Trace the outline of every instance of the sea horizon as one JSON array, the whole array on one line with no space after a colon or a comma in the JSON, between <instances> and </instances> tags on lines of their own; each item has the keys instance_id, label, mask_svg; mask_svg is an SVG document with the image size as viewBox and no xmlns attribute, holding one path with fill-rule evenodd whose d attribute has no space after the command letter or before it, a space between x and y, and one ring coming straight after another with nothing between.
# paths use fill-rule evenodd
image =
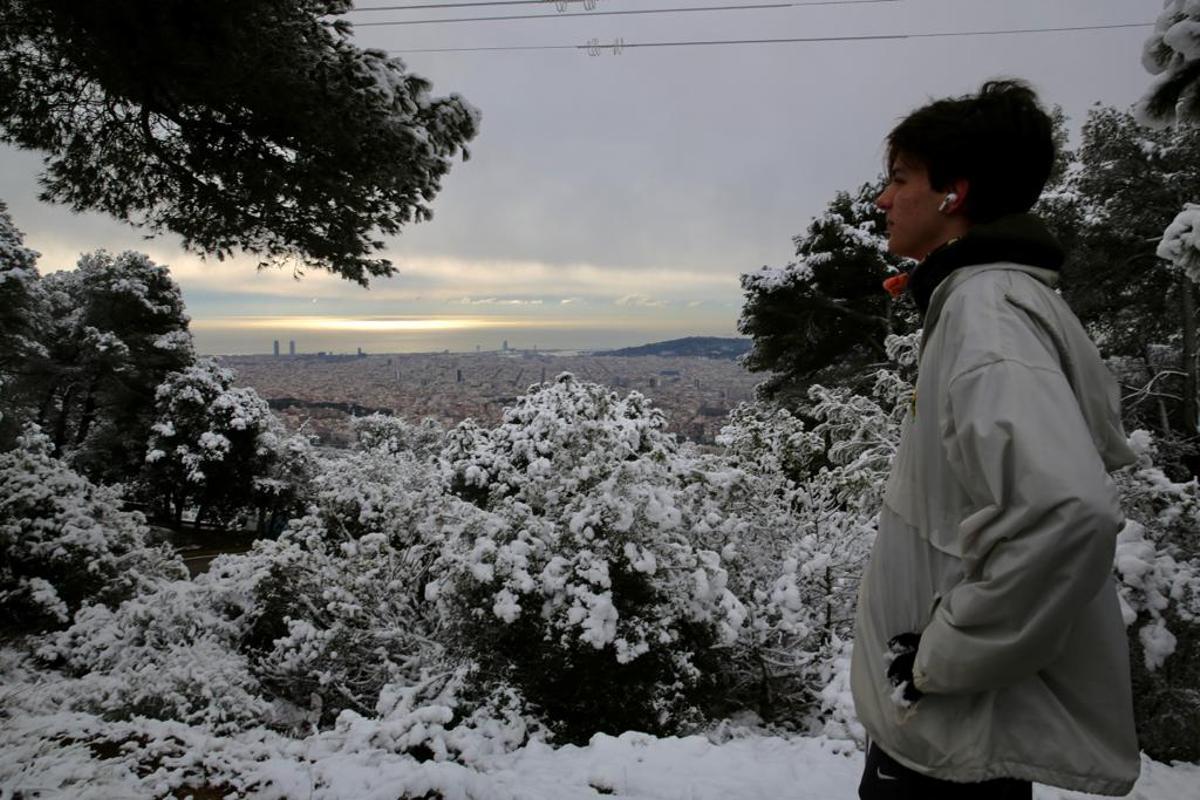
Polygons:
<instances>
[{"instance_id":1,"label":"sea horizon","mask_svg":"<svg viewBox=\"0 0 1200 800\"><path fill-rule=\"evenodd\" d=\"M281 355L290 355L293 342L296 355L354 355L360 352L369 355L436 353L459 353L519 351L603 351L695 336L742 338L735 330L715 326L677 327L673 325L625 327L615 324L532 323L476 318L449 319L418 318L396 319L364 318L265 318L193 321L191 328L197 352L212 356L273 356L276 341Z\"/></svg>"}]
</instances>

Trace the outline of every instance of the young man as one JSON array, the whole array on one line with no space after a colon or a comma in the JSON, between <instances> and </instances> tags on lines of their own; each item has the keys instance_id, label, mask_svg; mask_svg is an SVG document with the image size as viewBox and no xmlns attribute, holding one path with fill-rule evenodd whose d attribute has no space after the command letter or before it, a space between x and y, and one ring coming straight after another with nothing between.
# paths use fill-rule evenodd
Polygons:
<instances>
[{"instance_id":1,"label":"young man","mask_svg":"<svg viewBox=\"0 0 1200 800\"><path fill-rule=\"evenodd\" d=\"M1123 520L1108 472L1135 460L1122 433L1117 386L1076 318L1053 289L1064 253L1040 221L1028 212L1042 191L1055 158L1050 121L1030 88L1016 81L987 82L977 95L937 101L910 114L888 136L889 183L876 202L887 215L890 250L919 261L906 285L925 318L917 387L888 483L875 547L860 590L851 678L857 712L871 739L860 798L1032 798L1032 781L1094 793L1124 795L1139 772L1125 632L1112 573L1115 540Z\"/></svg>"}]
</instances>

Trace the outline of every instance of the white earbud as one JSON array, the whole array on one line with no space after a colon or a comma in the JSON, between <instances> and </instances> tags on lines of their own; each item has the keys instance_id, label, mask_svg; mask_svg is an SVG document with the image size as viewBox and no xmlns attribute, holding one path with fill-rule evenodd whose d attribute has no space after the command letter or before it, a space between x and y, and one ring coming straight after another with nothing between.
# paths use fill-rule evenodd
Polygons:
<instances>
[{"instance_id":1,"label":"white earbud","mask_svg":"<svg viewBox=\"0 0 1200 800\"><path fill-rule=\"evenodd\" d=\"M952 204L958 200L957 193L951 192L944 197L938 208L938 212L946 212Z\"/></svg>"}]
</instances>

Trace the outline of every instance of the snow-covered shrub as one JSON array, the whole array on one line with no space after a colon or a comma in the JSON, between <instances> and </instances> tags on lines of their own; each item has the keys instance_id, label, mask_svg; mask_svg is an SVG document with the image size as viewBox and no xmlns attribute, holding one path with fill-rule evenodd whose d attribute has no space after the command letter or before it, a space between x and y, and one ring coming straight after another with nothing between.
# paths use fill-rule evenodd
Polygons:
<instances>
[{"instance_id":1,"label":"snow-covered shrub","mask_svg":"<svg viewBox=\"0 0 1200 800\"><path fill-rule=\"evenodd\" d=\"M835 739L850 739L865 747L867 739L865 730L858 720L851 689L850 675L853 641L835 638L831 643L832 656L820 662L818 683L821 687L818 717L821 724L815 733Z\"/></svg>"},{"instance_id":2,"label":"snow-covered shrub","mask_svg":"<svg viewBox=\"0 0 1200 800\"><path fill-rule=\"evenodd\" d=\"M437 621L421 598L419 549L397 550L380 533L335 542L315 516L296 520L277 541L259 540L248 554L224 555L195 580L165 583L112 609L92 605L78 614L71 628L43 639L38 657L75 678L66 706L121 720L134 714L204 726L220 734L264 725L298 734L356 719L359 730L373 725L394 732L404 719L411 730L391 743L454 759L487 746L477 739L492 737L495 748L519 735L508 729L513 725L526 730L515 701L494 733L468 731L487 726L478 715L502 705L438 682L437 677L456 672L437 640Z\"/></svg>"},{"instance_id":3,"label":"snow-covered shrub","mask_svg":"<svg viewBox=\"0 0 1200 800\"><path fill-rule=\"evenodd\" d=\"M696 545L696 529L719 530L725 521L710 492L689 492L689 485L705 481L689 454L664 432L664 416L636 392L624 397L564 374L552 383L531 387L490 431L467 422L447 433L452 490L485 512L456 530L445 529L446 543L428 596L437 600L467 653L480 662L483 678L512 682L558 734L582 742L598 731L671 731L698 717L702 697L720 671L711 665L736 638L744 618L741 604L728 588L721 552Z\"/></svg>"},{"instance_id":4,"label":"snow-covered shrub","mask_svg":"<svg viewBox=\"0 0 1200 800\"><path fill-rule=\"evenodd\" d=\"M273 707L245 656L238 651L239 643L246 638L256 618L255 587L264 578L263 561L250 555L219 558L208 573L186 580L159 583L113 608L90 606L78 613L69 628L44 638L36 653L42 661L77 678L64 702L68 708L91 711L110 719L125 719L137 715L204 725L221 732L279 723L281 711Z\"/></svg>"},{"instance_id":5,"label":"snow-covered shrub","mask_svg":"<svg viewBox=\"0 0 1200 800\"><path fill-rule=\"evenodd\" d=\"M84 603L115 604L159 580L187 575L181 561L165 546L147 546L144 519L140 513L123 511L118 490L93 484L50 455L51 441L32 426L19 440L19 448L0 454L0 614L8 623L24 629L42 629L63 626Z\"/></svg>"},{"instance_id":6,"label":"snow-covered shrub","mask_svg":"<svg viewBox=\"0 0 1200 800\"><path fill-rule=\"evenodd\" d=\"M368 416L354 418L351 423L356 439L357 448L365 450L384 449L392 453L408 453L419 461L438 456L444 444L445 430L439 422L432 418L426 418L414 423L403 418L376 413Z\"/></svg>"},{"instance_id":7,"label":"snow-covered shrub","mask_svg":"<svg viewBox=\"0 0 1200 800\"><path fill-rule=\"evenodd\" d=\"M436 672L415 685L386 685L380 693L374 715L368 717L347 709L337 719L335 730L345 736L343 749L349 752L368 748L407 753L421 760L452 761L474 766L489 757L517 750L534 737L545 733L539 724L528 716L521 695L512 686L492 685L482 697L476 682L472 680L473 666L461 665L448 671Z\"/></svg>"},{"instance_id":8,"label":"snow-covered shrub","mask_svg":"<svg viewBox=\"0 0 1200 800\"><path fill-rule=\"evenodd\" d=\"M365 714L374 708L385 684L413 685L422 681L425 671L442 661L442 649L434 637L437 622L423 602L419 580L425 570L425 551L420 545L395 547L384 533L368 533L356 539L333 537L317 517L295 519L277 543L259 542L253 555L260 565L253 591L252 623L240 645L251 658L253 671L273 694L306 709L315 721L330 724L344 708Z\"/></svg>"},{"instance_id":9,"label":"snow-covered shrub","mask_svg":"<svg viewBox=\"0 0 1200 800\"><path fill-rule=\"evenodd\" d=\"M821 437L806 428L804 421L785 408L767 403L741 403L731 411L727 421L716 438L716 443L723 448L723 454L739 467L774 481L776 492L780 492L812 473L820 464L823 458L824 443Z\"/></svg>"},{"instance_id":10,"label":"snow-covered shrub","mask_svg":"<svg viewBox=\"0 0 1200 800\"><path fill-rule=\"evenodd\" d=\"M1135 701L1142 747L1157 759L1200 759L1200 655L1200 544L1196 533L1200 528L1200 486L1194 478L1186 482L1171 481L1155 462L1157 453L1149 432L1135 430L1129 441L1139 455L1138 463L1119 472L1116 477L1128 523L1118 538L1115 562L1123 615L1129 629L1134 671Z\"/></svg>"},{"instance_id":11,"label":"snow-covered shrub","mask_svg":"<svg viewBox=\"0 0 1200 800\"><path fill-rule=\"evenodd\" d=\"M260 463L261 472L254 476L252 502L257 511L257 532L262 535L272 536L278 534L286 525L287 521L303 512L313 500L316 480L322 469L322 465L314 450L312 437L302 432L287 435L278 420L272 420L257 440L265 456Z\"/></svg>"},{"instance_id":12,"label":"snow-covered shrub","mask_svg":"<svg viewBox=\"0 0 1200 800\"><path fill-rule=\"evenodd\" d=\"M913 366L916 336L890 337L886 346L896 366L877 372L871 395L858 394L850 389L813 386L799 416L768 406L746 407L734 413L718 441L727 447L723 456L755 479L758 509L739 512L751 523L737 554L727 559L733 590L744 600L750 622L738 645L737 692L765 718L844 733L857 731L843 704L829 703L828 696L841 697L830 685L841 676L845 644L851 640L858 585L875 533L878 508L899 435L899 423L912 393L906 376Z\"/></svg>"},{"instance_id":13,"label":"snow-covered shrub","mask_svg":"<svg viewBox=\"0 0 1200 800\"><path fill-rule=\"evenodd\" d=\"M442 474L431 457L418 458L414 450L395 446L396 439L385 437L381 439L370 438L372 445L321 459L319 468L311 481L312 501L322 525L335 539L356 538L371 533L383 533L396 546L414 543L417 529L445 497Z\"/></svg>"},{"instance_id":14,"label":"snow-covered shrub","mask_svg":"<svg viewBox=\"0 0 1200 800\"><path fill-rule=\"evenodd\" d=\"M232 526L258 504L265 501L274 505L285 492L282 476L271 474L281 460L304 457L302 444L290 448L281 424L273 415L267 403L251 388L233 387L234 373L210 360L201 360L181 371L172 373L156 388L156 415L146 455L143 483L147 494L161 505L168 505L178 525L186 508L196 508L196 523L211 521L221 527Z\"/></svg>"}]
</instances>

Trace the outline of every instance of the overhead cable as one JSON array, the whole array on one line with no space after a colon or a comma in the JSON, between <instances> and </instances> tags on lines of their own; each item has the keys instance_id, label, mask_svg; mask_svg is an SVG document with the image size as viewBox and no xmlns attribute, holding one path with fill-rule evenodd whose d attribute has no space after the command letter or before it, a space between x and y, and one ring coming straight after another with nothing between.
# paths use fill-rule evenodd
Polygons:
<instances>
[{"instance_id":1,"label":"overhead cable","mask_svg":"<svg viewBox=\"0 0 1200 800\"><path fill-rule=\"evenodd\" d=\"M672 47L734 45L762 45L779 44L912 39L917 38L944 38L1108 30L1153 27L1152 23L1131 23L994 30L933 32L920 33L799 37L759 39L697 40L648 42L620 42L621 49ZM560 50L594 50L598 46L594 42L589 44L422 48L391 50L387 52L398 54L462 52ZM600 45L603 50L610 45Z\"/></svg>"},{"instance_id":2,"label":"overhead cable","mask_svg":"<svg viewBox=\"0 0 1200 800\"><path fill-rule=\"evenodd\" d=\"M805 2L784 2L758 3L749 5L698 6L602 11L596 10L577 12L502 15L410 20L391 20L387 21L352 23L356 28L379 26L400 26L507 21L562 19L584 17L692 13L702 12L755 11L813 6L872 4L901 2L902 0L809 0Z\"/></svg>"},{"instance_id":3,"label":"overhead cable","mask_svg":"<svg viewBox=\"0 0 1200 800\"><path fill-rule=\"evenodd\" d=\"M548 0L475 0L471 2L437 2L398 6L379 6L357 7L351 9L345 13L361 13L387 11L400 11L491 6L530 5L546 5ZM810 2L792 3L788 5L849 5L863 3L894 2L899 0L810 0ZM560 0L567 3L581 3L587 0Z\"/></svg>"}]
</instances>

